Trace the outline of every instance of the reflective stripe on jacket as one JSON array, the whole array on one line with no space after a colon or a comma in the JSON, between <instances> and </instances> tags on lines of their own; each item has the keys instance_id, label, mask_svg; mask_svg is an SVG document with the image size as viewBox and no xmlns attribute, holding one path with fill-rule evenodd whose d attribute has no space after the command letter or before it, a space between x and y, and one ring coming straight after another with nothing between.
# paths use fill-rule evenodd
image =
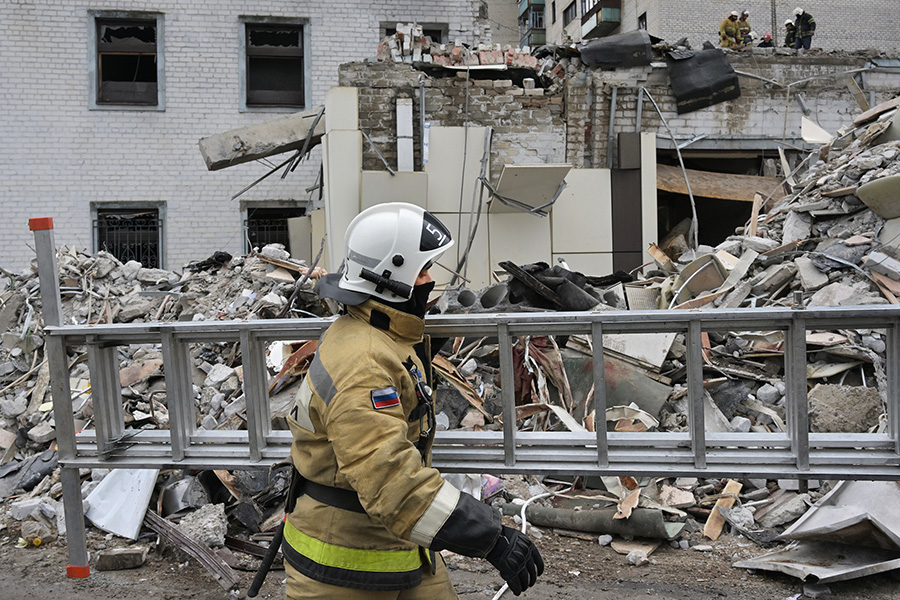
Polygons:
<instances>
[{"instance_id":1,"label":"reflective stripe on jacket","mask_svg":"<svg viewBox=\"0 0 900 600\"><path fill-rule=\"evenodd\" d=\"M423 455L416 446L421 434L421 420L409 416L420 405L414 384L426 371L414 348L423 340L423 320L372 300L349 308L323 335L307 377L296 396L288 420L293 436L291 455L295 467L308 481L355 492L366 513L352 512L324 504L306 495L299 497L285 524L284 555L291 566L312 579L341 586L377 590L399 590L417 586L421 579L421 566L429 564L427 553L419 547L441 550L445 548L471 556L484 556L500 534L500 513L446 483L430 465L431 431Z\"/></svg>"}]
</instances>

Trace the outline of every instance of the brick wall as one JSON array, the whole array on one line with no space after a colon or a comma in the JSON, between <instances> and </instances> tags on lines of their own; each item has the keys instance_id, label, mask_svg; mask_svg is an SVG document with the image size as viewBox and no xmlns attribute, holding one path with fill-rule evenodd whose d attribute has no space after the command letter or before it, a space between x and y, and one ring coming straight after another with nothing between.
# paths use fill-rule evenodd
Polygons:
<instances>
[{"instance_id":1,"label":"brick wall","mask_svg":"<svg viewBox=\"0 0 900 600\"><path fill-rule=\"evenodd\" d=\"M542 94L543 90L526 90L509 80L467 79L465 72L449 73L450 77L429 77L409 66L385 62L365 62L341 65L340 85L359 87L359 128L372 138L393 169L397 166L395 145L396 127L395 105L397 97L404 96L413 98L415 166L421 166L420 83L425 95L425 121L436 126L460 126L466 123L476 126L491 126L494 131L492 146L492 173L495 180L503 164L566 163L566 128L563 96L559 94L552 96ZM383 170L383 163L364 142L363 155L363 168L369 170Z\"/></svg>"},{"instance_id":2,"label":"brick wall","mask_svg":"<svg viewBox=\"0 0 900 600\"><path fill-rule=\"evenodd\" d=\"M0 120L6 142L0 148L0 205L5 210L0 225L0 267L20 271L33 256L29 217L54 216L57 243L91 247L90 202L165 202L165 265L173 269L218 250L241 252L240 202L229 198L268 170L266 166L252 163L208 173L196 145L199 138L277 117L279 111L239 112L241 16L308 19L311 49L312 107L322 103L326 89L338 83L338 65L376 55L380 24L415 21L448 24L449 37L469 43L491 41L491 22L484 20L482 0L450 0L438 3L391 0L376 3L353 1L337 3L272 0L245 1L229 0L10 0L0 3ZM89 39L93 32L88 11L123 10L162 13L164 21L165 110L90 110ZM275 175L240 199L250 201L278 200L305 201L318 172L319 159L318 154L283 180Z\"/></svg>"},{"instance_id":3,"label":"brick wall","mask_svg":"<svg viewBox=\"0 0 900 600\"><path fill-rule=\"evenodd\" d=\"M649 33L671 42L687 37L693 46L698 47L706 40L718 44L718 26L731 10L749 10L751 27L761 36L766 32L775 35L779 45L783 44L784 20L793 18L793 9L799 5L813 15L817 23L817 32L813 39L813 47L828 50L855 50L872 49L884 52L897 52L900 48L900 30L889 25L895 21L899 6L897 0L870 0L866 2L848 2L844 0L814 0L794 2L778 1L773 24L771 0L746 0L733 4L696 0L622 0L622 32L636 29L638 15L647 11Z\"/></svg>"}]
</instances>

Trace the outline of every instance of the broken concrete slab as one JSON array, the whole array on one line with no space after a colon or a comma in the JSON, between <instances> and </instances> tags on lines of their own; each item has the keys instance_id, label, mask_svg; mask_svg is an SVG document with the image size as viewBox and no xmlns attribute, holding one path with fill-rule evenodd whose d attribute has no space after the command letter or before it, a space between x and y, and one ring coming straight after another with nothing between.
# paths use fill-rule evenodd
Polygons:
<instances>
[{"instance_id":1,"label":"broken concrete slab","mask_svg":"<svg viewBox=\"0 0 900 600\"><path fill-rule=\"evenodd\" d=\"M807 511L811 502L809 494L788 494L784 496L762 516L756 520L763 527L768 528L772 528L789 523L797 519Z\"/></svg>"},{"instance_id":2,"label":"broken concrete slab","mask_svg":"<svg viewBox=\"0 0 900 600\"><path fill-rule=\"evenodd\" d=\"M817 291L829 283L829 277L817 269L809 258L805 256L800 256L793 260L802 286L807 291Z\"/></svg>"},{"instance_id":3,"label":"broken concrete slab","mask_svg":"<svg viewBox=\"0 0 900 600\"><path fill-rule=\"evenodd\" d=\"M783 225L782 240L782 245L797 241L803 241L810 237L812 224L812 218L809 214L797 212L792 210L788 212Z\"/></svg>"},{"instance_id":4,"label":"broken concrete slab","mask_svg":"<svg viewBox=\"0 0 900 600\"><path fill-rule=\"evenodd\" d=\"M316 108L203 138L199 142L199 148L209 171L217 170L285 152L302 149L309 139L308 149L320 143L325 131L325 119L317 118L324 107Z\"/></svg>"}]
</instances>

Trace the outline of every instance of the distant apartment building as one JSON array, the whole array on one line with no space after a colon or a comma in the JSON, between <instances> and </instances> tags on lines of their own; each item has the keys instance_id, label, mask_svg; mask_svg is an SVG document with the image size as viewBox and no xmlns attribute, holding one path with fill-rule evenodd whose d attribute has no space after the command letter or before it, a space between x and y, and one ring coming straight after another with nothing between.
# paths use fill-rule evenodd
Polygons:
<instances>
[{"instance_id":1,"label":"distant apartment building","mask_svg":"<svg viewBox=\"0 0 900 600\"><path fill-rule=\"evenodd\" d=\"M483 0L450 0L438 3L389 0L377 3L350 1L338 3L289 0L8 0L0 4L0 127L7 141L0 150L0 202L5 212L0 224L0 268L22 270L33 256L29 217L54 216L57 243L94 251L106 248L122 259L175 269L220 250L235 254L272 241L287 242L286 219L303 214L316 193L320 161L317 152L288 176L273 175L243 194L237 193L272 169L273 163L250 163L214 172L207 171L197 146L198 139L323 104L326 90L338 83L338 65L375 56L379 42L400 23L417 22L435 42L490 43L492 28Z\"/></svg>"},{"instance_id":2,"label":"distant apartment building","mask_svg":"<svg viewBox=\"0 0 900 600\"><path fill-rule=\"evenodd\" d=\"M771 33L779 47L784 42L784 20L793 19L793 10L799 6L814 16L817 23L817 32L813 40L813 47L828 50L872 51L894 53L900 50L900 31L883 24L895 21L898 8L897 0L874 0L864 3L845 2L841 0L745 0L731 4L706 0L519 0L520 43L530 45L571 43L585 39L644 28L652 35L673 43L684 37L697 48L706 40L718 45L718 28L721 21L733 10L750 12L750 25L759 36Z\"/></svg>"}]
</instances>

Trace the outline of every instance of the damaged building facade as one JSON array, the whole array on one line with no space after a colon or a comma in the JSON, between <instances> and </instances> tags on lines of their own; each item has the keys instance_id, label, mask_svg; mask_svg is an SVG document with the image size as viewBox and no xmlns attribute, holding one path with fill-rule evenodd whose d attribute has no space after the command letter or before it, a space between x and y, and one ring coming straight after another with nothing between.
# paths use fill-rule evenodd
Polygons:
<instances>
[{"instance_id":1,"label":"damaged building facade","mask_svg":"<svg viewBox=\"0 0 900 600\"><path fill-rule=\"evenodd\" d=\"M268 169L256 163L216 174L207 173L197 150L197 140L212 133L259 122L321 104L326 90L337 83L337 65L373 55L380 40L400 22L416 21L436 42L491 42L491 24L481 0L454 0L437 4L406 1L329 3L270 0L262 2L157 2L13 1L0 4L0 71L4 72L3 103L0 113L4 134L17 142L0 150L1 201L6 213L0 228L4 242L0 265L17 272L33 258L27 223L32 216L54 215L61 242L92 250L107 247L123 259L136 258L147 265L177 267L221 248L235 254L278 236L286 217L303 213L320 165L317 159L303 164L286 180L275 179L232 202L233 195ZM52 40L53 51L48 55L41 40Z\"/></svg>"}]
</instances>

